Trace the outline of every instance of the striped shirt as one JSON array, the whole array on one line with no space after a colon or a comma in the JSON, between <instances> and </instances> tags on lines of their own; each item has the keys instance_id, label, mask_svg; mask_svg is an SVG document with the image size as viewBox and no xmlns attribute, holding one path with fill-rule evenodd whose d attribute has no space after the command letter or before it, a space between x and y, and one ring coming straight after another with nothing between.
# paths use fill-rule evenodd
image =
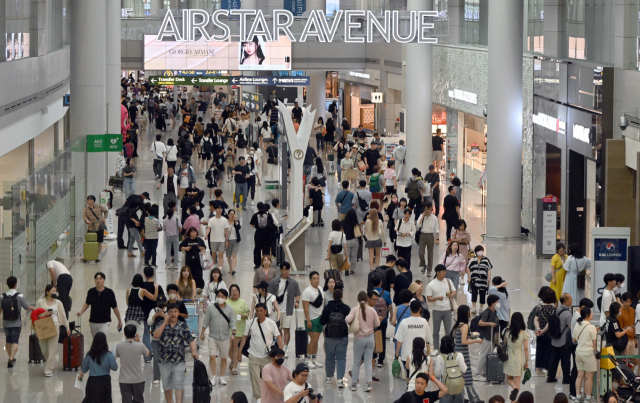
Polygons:
<instances>
[{"instance_id":1,"label":"striped shirt","mask_svg":"<svg viewBox=\"0 0 640 403\"><path fill-rule=\"evenodd\" d=\"M484 256L480 258L476 257L470 259L468 265L471 275L470 283L478 290L488 290L488 272L492 269L492 265L488 258Z\"/></svg>"}]
</instances>

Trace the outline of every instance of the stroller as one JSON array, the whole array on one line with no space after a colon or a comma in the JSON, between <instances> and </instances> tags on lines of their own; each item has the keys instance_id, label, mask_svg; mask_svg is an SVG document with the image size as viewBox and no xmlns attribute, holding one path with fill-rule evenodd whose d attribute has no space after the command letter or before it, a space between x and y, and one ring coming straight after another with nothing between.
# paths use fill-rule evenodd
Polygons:
<instances>
[{"instance_id":1,"label":"stroller","mask_svg":"<svg viewBox=\"0 0 640 403\"><path fill-rule=\"evenodd\" d=\"M623 381L626 386L620 386L617 388L617 392L621 400L627 402L640 402L640 376L636 376L632 370L623 363L620 362L611 355L609 358L615 366L611 371L614 380L620 385Z\"/></svg>"}]
</instances>

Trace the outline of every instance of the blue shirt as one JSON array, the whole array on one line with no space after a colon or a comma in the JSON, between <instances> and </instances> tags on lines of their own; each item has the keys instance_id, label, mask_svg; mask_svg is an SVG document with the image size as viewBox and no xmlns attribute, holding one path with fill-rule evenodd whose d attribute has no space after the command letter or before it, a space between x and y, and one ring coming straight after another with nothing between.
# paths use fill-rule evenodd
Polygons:
<instances>
[{"instance_id":1,"label":"blue shirt","mask_svg":"<svg viewBox=\"0 0 640 403\"><path fill-rule=\"evenodd\" d=\"M336 203L340 204L340 208L338 210L340 214L347 214L349 210L353 209L353 200L354 194L347 190L343 190L337 194L335 201Z\"/></svg>"},{"instance_id":2,"label":"blue shirt","mask_svg":"<svg viewBox=\"0 0 640 403\"><path fill-rule=\"evenodd\" d=\"M386 291L379 287L378 288L374 288L374 289L385 301L385 302L388 306L392 304L392 300L391 300L389 292ZM387 323L387 319L386 317L383 321L382 319L381 325Z\"/></svg>"},{"instance_id":3,"label":"blue shirt","mask_svg":"<svg viewBox=\"0 0 640 403\"><path fill-rule=\"evenodd\" d=\"M83 373L89 373L89 376L101 376L110 375L110 371L115 371L119 368L112 353L108 352L102 357L100 365L98 364L87 354L84 359L82 365L81 369Z\"/></svg>"},{"instance_id":4,"label":"blue shirt","mask_svg":"<svg viewBox=\"0 0 640 403\"><path fill-rule=\"evenodd\" d=\"M411 316L411 311L409 307L409 305L398 305L396 309L396 317L397 323L394 331L394 335L395 335L399 326L403 319L407 318Z\"/></svg>"}]
</instances>

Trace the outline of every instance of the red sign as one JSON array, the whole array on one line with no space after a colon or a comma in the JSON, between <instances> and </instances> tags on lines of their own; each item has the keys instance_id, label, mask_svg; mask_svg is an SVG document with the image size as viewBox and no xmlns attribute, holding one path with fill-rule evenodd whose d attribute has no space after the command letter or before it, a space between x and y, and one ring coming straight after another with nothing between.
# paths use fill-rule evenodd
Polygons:
<instances>
[{"instance_id":1,"label":"red sign","mask_svg":"<svg viewBox=\"0 0 640 403\"><path fill-rule=\"evenodd\" d=\"M439 115L437 112L432 113L432 125L446 125L446 111L442 111Z\"/></svg>"},{"instance_id":2,"label":"red sign","mask_svg":"<svg viewBox=\"0 0 640 403\"><path fill-rule=\"evenodd\" d=\"M550 194L548 195L542 199L544 203L556 203L558 198Z\"/></svg>"}]
</instances>

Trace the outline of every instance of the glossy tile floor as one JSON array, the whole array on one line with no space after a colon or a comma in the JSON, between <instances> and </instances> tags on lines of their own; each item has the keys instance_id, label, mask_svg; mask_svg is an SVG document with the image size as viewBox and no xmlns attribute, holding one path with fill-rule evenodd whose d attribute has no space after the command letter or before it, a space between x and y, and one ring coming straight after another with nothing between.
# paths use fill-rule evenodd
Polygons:
<instances>
[{"instance_id":1,"label":"glossy tile floor","mask_svg":"<svg viewBox=\"0 0 640 403\"><path fill-rule=\"evenodd\" d=\"M500 275L509 282L509 292L512 310L522 312L526 317L536 301L535 294L544 283L543 274L548 269L549 261L535 259L535 245L524 239L508 243L482 242L483 211L480 206L480 193L467 189L463 193L463 214L472 235L472 246L481 242L486 246L486 254L494 265L493 276ZM58 347L58 358L52 378L44 378L42 364L28 364L28 328L23 328L18 361L13 369L5 368L5 354L0 359L0 380L0 394L4 403L30 402L73 403L82 401L82 392L74 388L75 372L63 372L61 361L62 347ZM123 316L125 311L125 292L134 274L142 272L143 261L140 257L128 258L125 250L118 250L115 241L107 241L108 247L102 253L101 262L84 264L78 259L72 269L74 280L72 294L74 305L71 314L75 319L75 313L81 308L87 289L94 286L93 275L98 270L107 274L106 286L114 289ZM392 343L389 339L387 365L383 368L374 368L374 376L381 380L374 384L372 393L362 392L362 382L356 392L337 388L335 380L329 385L324 384L324 369L313 369L309 379L310 385L325 395L324 402L390 402L398 398L405 390L405 381L391 377ZM323 213L326 227L308 229L306 258L314 270L323 270L330 224L337 214L333 201L339 188L337 178L329 177L326 192L326 203ZM254 274L252 260L253 232L248 223L255 209L251 207L241 213L243 227L238 269L234 277L228 276L226 263L223 271L226 284L238 283L243 291L241 298L250 301L251 283ZM149 191L153 202L161 202L162 196L153 177L150 144L152 135L141 135L137 165L136 192ZM242 362L237 376L226 375L228 386L215 386L211 402L229 402L232 393L241 389L251 398L251 392L247 364ZM568 394L568 386L547 384L545 378L534 378L520 390L531 390L538 401L551 401L558 390ZM351 306L355 305L356 295L366 281L368 270L360 263L356 274L346 278L346 290L355 290L345 295L345 302ZM146 365L144 369L146 378L145 399L155 402L165 401L160 386L152 386L152 365ZM506 384L490 386L476 382L476 388L481 398L486 401L494 394L508 396L509 388ZM161 264L157 272L157 281L165 287L176 280L176 270L166 271ZM89 349L91 339L87 313L82 317L82 326L85 336L85 353ZM123 337L113 322L108 338L111 346ZM114 403L121 401L118 383L118 374L114 373L112 377ZM190 402L192 373L188 370L184 402ZM472 367L475 373L480 348L475 344L472 349ZM225 181L223 185L224 195L228 201L232 195L232 185ZM162 239L158 247L158 262L164 262L165 248ZM208 349L204 346L198 351L208 368ZM197 168L198 185L204 189L206 182ZM350 345L347 360L347 369L351 369L353 353ZM285 363L290 369L295 367L296 359L290 356ZM117 191L115 205L120 206L123 201L123 193ZM298 276L302 290L308 283L307 276ZM262 199L264 188L257 187L256 203ZM170 136L177 137L175 131L163 134L163 142ZM445 251L442 243L437 249L437 259ZM413 261L418 262L417 247L413 246ZM414 278L421 278L418 268L413 266ZM442 238L445 232L444 221L440 221ZM321 347L318 360L325 362ZM193 362L189 358L187 368L192 369ZM389 326L389 336L393 336L393 328ZM532 349L532 360L536 349Z\"/></svg>"}]
</instances>

